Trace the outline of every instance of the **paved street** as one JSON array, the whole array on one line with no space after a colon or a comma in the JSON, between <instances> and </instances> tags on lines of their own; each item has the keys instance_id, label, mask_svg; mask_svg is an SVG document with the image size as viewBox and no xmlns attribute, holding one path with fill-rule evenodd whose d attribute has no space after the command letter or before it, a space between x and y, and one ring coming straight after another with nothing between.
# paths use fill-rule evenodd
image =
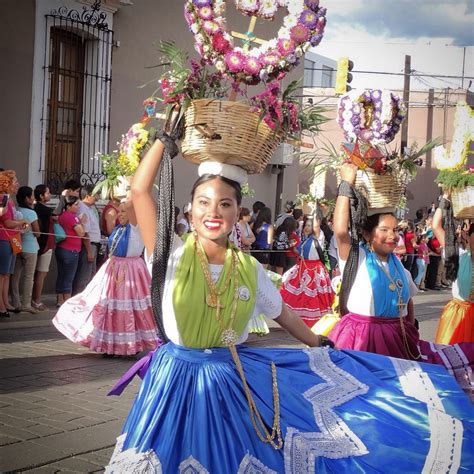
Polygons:
<instances>
[{"instance_id":1,"label":"paved street","mask_svg":"<svg viewBox=\"0 0 474 474\"><path fill-rule=\"evenodd\" d=\"M105 397L112 384L135 362L136 358L105 358L75 345L64 338L50 323L55 311L51 310L35 315L22 313L0 322L0 472L101 472L109 459L117 436L139 386L139 381L134 381L121 397ZM422 338L432 340L442 307L450 298L450 290L425 292L415 298L415 306L420 325ZM263 346L299 346L282 330L272 326L271 335L262 338L252 337L249 344ZM51 296L45 301L53 307L54 300Z\"/></svg>"}]
</instances>

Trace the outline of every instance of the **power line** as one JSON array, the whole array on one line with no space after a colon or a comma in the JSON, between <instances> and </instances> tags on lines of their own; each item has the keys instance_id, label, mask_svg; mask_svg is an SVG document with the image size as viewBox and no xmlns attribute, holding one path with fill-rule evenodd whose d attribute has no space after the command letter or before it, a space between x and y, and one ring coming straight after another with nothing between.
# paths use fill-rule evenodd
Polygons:
<instances>
[{"instance_id":1,"label":"power line","mask_svg":"<svg viewBox=\"0 0 474 474\"><path fill-rule=\"evenodd\" d=\"M370 74L384 75L401 76L405 76L405 73L401 72L400 73L392 72L375 71L357 70L352 70L351 73ZM447 78L462 79L463 76L450 75L430 74L416 74L417 77ZM305 66L304 70L313 71L327 71L336 72L337 70L333 68L306 68ZM474 79L474 76L464 76L464 79ZM415 70L410 71L410 76L415 76Z\"/></svg>"}]
</instances>

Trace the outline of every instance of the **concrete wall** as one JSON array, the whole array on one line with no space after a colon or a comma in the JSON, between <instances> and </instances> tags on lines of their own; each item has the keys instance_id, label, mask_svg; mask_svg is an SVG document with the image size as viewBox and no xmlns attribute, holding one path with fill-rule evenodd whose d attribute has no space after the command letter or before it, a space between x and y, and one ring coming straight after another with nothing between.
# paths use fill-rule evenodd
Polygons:
<instances>
[{"instance_id":1,"label":"concrete wall","mask_svg":"<svg viewBox=\"0 0 474 474\"><path fill-rule=\"evenodd\" d=\"M111 144L115 144L132 123L138 120L142 112L141 105L144 99L153 93L157 87L156 80L163 70L158 68L149 69L145 68L158 64L159 54L153 44L159 40L173 41L180 47L189 52L190 56L199 59L194 49L194 39L186 24L183 14L183 2L174 0L136 0L132 6L123 6L114 16L115 39L121 45L113 50L113 65L111 125ZM176 202L180 209L189 199L189 192L197 176L197 168L180 157L175 160ZM255 191L255 196L243 202L246 206L257 200L264 201L273 211L275 200L276 177L268 167L264 174L250 178L250 185ZM285 170L283 201L294 198L298 185L298 166L295 164ZM227 16L229 28L235 31L246 32L250 20L236 11L233 2L227 2ZM264 39L271 39L276 33L281 19L277 19L273 22L259 20L255 29L255 34ZM303 65L300 65L291 77L303 77ZM252 87L249 95L254 95L258 89ZM143 88L138 87L151 81L149 85Z\"/></svg>"},{"instance_id":2,"label":"concrete wall","mask_svg":"<svg viewBox=\"0 0 474 474\"><path fill-rule=\"evenodd\" d=\"M0 140L2 144L2 150L0 154L0 167L7 169L15 169L21 184L28 184L28 165L32 87L33 52L34 46L35 22L35 0L2 0L1 4L0 51L1 64L0 73L0 102L1 106L0 123Z\"/></svg>"}]
</instances>

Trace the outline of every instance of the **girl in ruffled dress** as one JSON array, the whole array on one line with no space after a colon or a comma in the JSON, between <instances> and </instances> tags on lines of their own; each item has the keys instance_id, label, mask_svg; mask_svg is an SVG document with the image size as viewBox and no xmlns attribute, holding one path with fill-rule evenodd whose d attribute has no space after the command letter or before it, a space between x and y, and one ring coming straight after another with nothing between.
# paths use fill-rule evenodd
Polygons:
<instances>
[{"instance_id":1,"label":"girl in ruffled dress","mask_svg":"<svg viewBox=\"0 0 474 474\"><path fill-rule=\"evenodd\" d=\"M325 244L325 237L320 227L320 220L316 215L305 219L301 242L297 249L301 257L298 263L283 275L283 280L280 292L283 300L295 313L299 315L308 327L313 327L320 318L326 314L331 313L331 309L334 298L334 293L331 286L331 280L325 265L323 248Z\"/></svg>"},{"instance_id":2,"label":"girl in ruffled dress","mask_svg":"<svg viewBox=\"0 0 474 474\"><path fill-rule=\"evenodd\" d=\"M160 343L151 305L150 289L151 277L142 256L144 245L137 224L131 201L120 203L118 218L120 223L114 229L108 240L109 258L99 270L83 292L69 299L61 306L53 320L53 325L71 341L87 347L92 351L108 355L131 356L145 350L155 349Z\"/></svg>"}]
</instances>

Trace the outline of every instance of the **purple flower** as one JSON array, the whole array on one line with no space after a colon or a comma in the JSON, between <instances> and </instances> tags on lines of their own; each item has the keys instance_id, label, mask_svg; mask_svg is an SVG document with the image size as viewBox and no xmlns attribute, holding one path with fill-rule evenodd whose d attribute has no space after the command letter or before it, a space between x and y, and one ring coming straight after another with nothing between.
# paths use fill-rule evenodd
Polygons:
<instances>
[{"instance_id":1,"label":"purple flower","mask_svg":"<svg viewBox=\"0 0 474 474\"><path fill-rule=\"evenodd\" d=\"M301 13L300 18L300 22L305 26L311 29L313 29L316 25L318 21L318 18L316 14L312 11L308 9L306 9Z\"/></svg>"},{"instance_id":2,"label":"purple flower","mask_svg":"<svg viewBox=\"0 0 474 474\"><path fill-rule=\"evenodd\" d=\"M360 124L360 117L356 115L353 115L351 119L351 122L353 126L355 126L359 124Z\"/></svg>"},{"instance_id":3,"label":"purple flower","mask_svg":"<svg viewBox=\"0 0 474 474\"><path fill-rule=\"evenodd\" d=\"M319 34L314 35L310 38L310 42L311 46L316 46L321 42L322 38L322 34L321 33L317 33Z\"/></svg>"},{"instance_id":4,"label":"purple flower","mask_svg":"<svg viewBox=\"0 0 474 474\"><path fill-rule=\"evenodd\" d=\"M318 9L319 4L319 0L305 0L305 2L304 2L307 7L312 10L315 11Z\"/></svg>"},{"instance_id":5,"label":"purple flower","mask_svg":"<svg viewBox=\"0 0 474 474\"><path fill-rule=\"evenodd\" d=\"M291 53L286 58L287 62L290 64L294 64L296 63L298 58L297 58L295 54Z\"/></svg>"},{"instance_id":6,"label":"purple flower","mask_svg":"<svg viewBox=\"0 0 474 474\"><path fill-rule=\"evenodd\" d=\"M194 5L197 7L202 7L211 5L212 1L213 0L193 0Z\"/></svg>"}]
</instances>

